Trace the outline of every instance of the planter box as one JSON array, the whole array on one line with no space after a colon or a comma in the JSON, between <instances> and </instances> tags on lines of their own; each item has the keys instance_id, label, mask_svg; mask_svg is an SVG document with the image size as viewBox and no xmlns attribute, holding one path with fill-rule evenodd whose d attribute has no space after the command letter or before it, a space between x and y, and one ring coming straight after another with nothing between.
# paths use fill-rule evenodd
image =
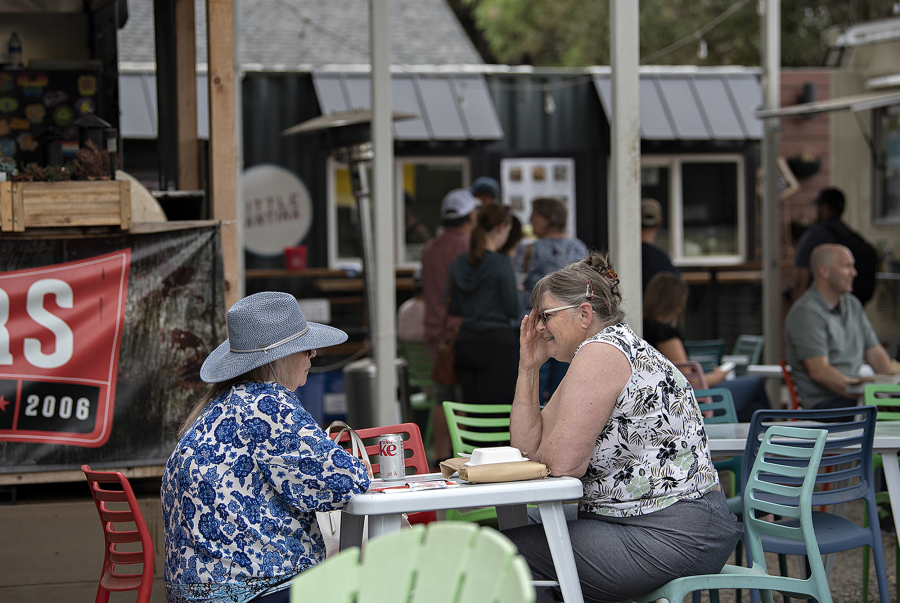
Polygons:
<instances>
[{"instance_id":1,"label":"planter box","mask_svg":"<svg viewBox=\"0 0 900 603\"><path fill-rule=\"evenodd\" d=\"M0 182L0 232L21 232L29 228L97 226L118 226L125 231L131 228L131 212L130 181L114 181L36 182Z\"/></svg>"}]
</instances>

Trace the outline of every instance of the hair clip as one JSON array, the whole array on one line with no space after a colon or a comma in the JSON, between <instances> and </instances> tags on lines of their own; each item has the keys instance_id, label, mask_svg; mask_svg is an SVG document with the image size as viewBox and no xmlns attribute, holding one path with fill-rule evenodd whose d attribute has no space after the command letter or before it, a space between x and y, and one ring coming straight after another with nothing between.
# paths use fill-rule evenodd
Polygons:
<instances>
[{"instance_id":1,"label":"hair clip","mask_svg":"<svg viewBox=\"0 0 900 603\"><path fill-rule=\"evenodd\" d=\"M592 301L594 296L593 291L592 279L590 277L587 282L585 297L587 301Z\"/></svg>"},{"instance_id":2,"label":"hair clip","mask_svg":"<svg viewBox=\"0 0 900 603\"><path fill-rule=\"evenodd\" d=\"M619 279L617 273L612 269L608 267L603 267L597 270L601 275L605 277L611 281L610 286L611 289L615 287L619 284Z\"/></svg>"}]
</instances>

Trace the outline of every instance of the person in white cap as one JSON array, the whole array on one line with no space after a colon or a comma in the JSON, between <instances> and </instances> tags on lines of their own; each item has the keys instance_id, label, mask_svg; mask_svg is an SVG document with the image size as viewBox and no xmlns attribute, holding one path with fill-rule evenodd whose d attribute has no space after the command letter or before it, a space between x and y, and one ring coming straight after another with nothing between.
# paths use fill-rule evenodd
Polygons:
<instances>
[{"instance_id":1,"label":"person in white cap","mask_svg":"<svg viewBox=\"0 0 900 603\"><path fill-rule=\"evenodd\" d=\"M425 305L425 342L432 360L436 359L440 338L456 331L461 322L461 318L450 316L446 322L446 333L441 333L442 320L446 311L446 289L448 269L452 261L468 249L471 232L475 227L479 202L468 189L455 189L448 192L441 202L441 214L443 230L439 235L430 240L423 250L421 264L421 279L422 293ZM435 458L443 460L452 456L449 434L443 409L438 409L433 414L433 442ZM435 400L440 401L462 401L459 385L446 387L435 384Z\"/></svg>"},{"instance_id":2,"label":"person in white cap","mask_svg":"<svg viewBox=\"0 0 900 603\"><path fill-rule=\"evenodd\" d=\"M190 413L181 430L180 439L166 465L161 488L165 542L164 574L167 600L171 603L216 601L288 603L290 578L324 560L326 547L314 513L343 508L353 495L366 491L370 482L370 468L329 439L301 404L294 390L306 383L310 362L318 349L344 342L348 334L329 326L307 322L295 298L287 293L261 292L238 301L227 313L228 338L201 365L200 378L213 385Z\"/></svg>"},{"instance_id":3,"label":"person in white cap","mask_svg":"<svg viewBox=\"0 0 900 603\"><path fill-rule=\"evenodd\" d=\"M663 218L662 206L656 199L646 198L641 200L641 226L642 284L642 291L646 289L653 276L659 272L667 272L680 276L680 272L672 263L667 252L655 244L656 237L662 226Z\"/></svg>"}]
</instances>

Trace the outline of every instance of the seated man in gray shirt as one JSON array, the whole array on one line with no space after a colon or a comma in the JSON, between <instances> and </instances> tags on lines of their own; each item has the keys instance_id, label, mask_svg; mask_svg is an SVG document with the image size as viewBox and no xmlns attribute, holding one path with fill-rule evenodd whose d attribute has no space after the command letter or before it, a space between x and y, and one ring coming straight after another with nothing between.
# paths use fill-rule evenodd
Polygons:
<instances>
[{"instance_id":1,"label":"seated man in gray shirt","mask_svg":"<svg viewBox=\"0 0 900 603\"><path fill-rule=\"evenodd\" d=\"M835 244L824 244L816 247L810 256L810 268L813 284L791 308L785 321L785 336L786 358L792 369L792 374L802 407L806 409L836 408L856 405L857 401L846 394L848 380L858 377L863 362L867 363L879 374L889 374L897 368L879 342L859 300L850 294L856 273L853 256L846 246Z\"/></svg>"}]
</instances>

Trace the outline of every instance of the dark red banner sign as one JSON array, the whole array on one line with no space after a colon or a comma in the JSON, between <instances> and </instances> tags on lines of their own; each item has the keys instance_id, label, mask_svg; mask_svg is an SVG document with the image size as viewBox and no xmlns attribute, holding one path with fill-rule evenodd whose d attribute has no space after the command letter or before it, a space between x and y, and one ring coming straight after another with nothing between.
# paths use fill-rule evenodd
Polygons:
<instances>
[{"instance_id":1,"label":"dark red banner sign","mask_svg":"<svg viewBox=\"0 0 900 603\"><path fill-rule=\"evenodd\" d=\"M112 427L120 346L122 337L131 253L128 249L83 260L0 274L0 441L57 444L98 448L108 440Z\"/></svg>"}]
</instances>

